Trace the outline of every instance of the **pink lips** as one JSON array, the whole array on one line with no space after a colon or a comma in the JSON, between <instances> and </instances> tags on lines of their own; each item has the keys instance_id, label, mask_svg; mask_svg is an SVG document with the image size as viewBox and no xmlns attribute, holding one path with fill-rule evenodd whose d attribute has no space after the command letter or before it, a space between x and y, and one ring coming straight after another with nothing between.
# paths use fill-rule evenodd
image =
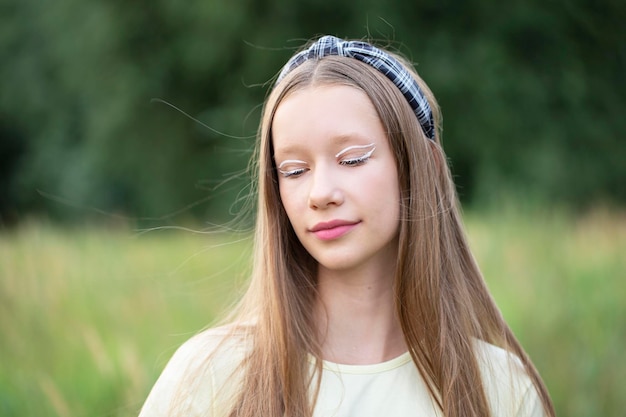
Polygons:
<instances>
[{"instance_id":1,"label":"pink lips","mask_svg":"<svg viewBox=\"0 0 626 417\"><path fill-rule=\"evenodd\" d=\"M342 220L333 220L329 222L322 222L315 225L310 231L316 235L316 237L322 240L331 240L336 239L344 235L357 226L361 222L354 222Z\"/></svg>"}]
</instances>

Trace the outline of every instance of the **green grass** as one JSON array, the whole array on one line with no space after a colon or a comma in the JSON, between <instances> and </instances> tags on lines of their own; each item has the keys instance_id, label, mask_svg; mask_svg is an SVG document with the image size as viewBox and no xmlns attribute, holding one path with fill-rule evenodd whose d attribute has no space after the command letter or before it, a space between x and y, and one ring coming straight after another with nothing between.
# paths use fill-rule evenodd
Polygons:
<instances>
[{"instance_id":1,"label":"green grass","mask_svg":"<svg viewBox=\"0 0 626 417\"><path fill-rule=\"evenodd\" d=\"M535 212L524 217L507 211L485 218L470 215L467 222L473 249L492 292L506 319L535 363L550 391L559 416L622 416L626 405L622 384L626 377L626 362L623 357L626 338L626 216L599 210L587 216L576 218L560 213Z\"/></svg>"},{"instance_id":2,"label":"green grass","mask_svg":"<svg viewBox=\"0 0 626 417\"><path fill-rule=\"evenodd\" d=\"M0 416L135 416L161 369L179 344L214 320L234 299L245 277L251 242L238 236L194 234L182 231L157 231L139 235L122 227L107 230L103 228L63 229L43 223L27 223L15 230L0 231ZM626 341L626 215L599 211L583 217L537 211L523 215L509 209L498 213L468 213L466 220L472 246L498 304L540 371L554 399L559 416L618 416L626 409L626 401L621 384L626 378L626 361L621 357Z\"/></svg>"},{"instance_id":3,"label":"green grass","mask_svg":"<svg viewBox=\"0 0 626 417\"><path fill-rule=\"evenodd\" d=\"M236 295L234 288L242 275L249 257L249 241L235 242L236 237L198 235L187 232L154 232L138 235L126 230L109 231L101 229L65 230L39 224L30 224L0 236L0 409L1 416L135 416L151 385L177 346L195 332L208 324Z\"/></svg>"}]
</instances>

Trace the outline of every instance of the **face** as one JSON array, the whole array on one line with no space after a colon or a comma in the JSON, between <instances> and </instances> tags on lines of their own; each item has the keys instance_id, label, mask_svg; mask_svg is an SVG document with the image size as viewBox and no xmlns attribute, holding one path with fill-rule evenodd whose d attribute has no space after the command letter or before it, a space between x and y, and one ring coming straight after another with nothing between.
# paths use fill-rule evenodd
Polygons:
<instances>
[{"instance_id":1,"label":"face","mask_svg":"<svg viewBox=\"0 0 626 417\"><path fill-rule=\"evenodd\" d=\"M332 270L346 270L371 267L388 269L396 264L400 204L399 188L395 161L380 119L366 94L356 88L339 85L311 87L292 93L279 104L272 125L272 136L281 200L295 232L303 246L319 264L320 268Z\"/></svg>"}]
</instances>

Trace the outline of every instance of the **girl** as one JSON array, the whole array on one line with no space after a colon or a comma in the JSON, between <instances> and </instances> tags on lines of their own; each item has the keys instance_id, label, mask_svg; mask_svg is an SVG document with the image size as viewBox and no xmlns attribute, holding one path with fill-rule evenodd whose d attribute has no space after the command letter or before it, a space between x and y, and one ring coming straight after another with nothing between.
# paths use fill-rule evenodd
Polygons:
<instances>
[{"instance_id":1,"label":"girl","mask_svg":"<svg viewBox=\"0 0 626 417\"><path fill-rule=\"evenodd\" d=\"M252 278L246 295L225 325L202 332L184 344L172 358L145 403L140 417L159 416L421 416L554 416L553 407L541 377L503 319L487 289L463 232L455 190L440 142L438 106L430 90L410 65L394 54L365 43L324 36L291 58L283 69L266 102L258 137L258 205Z\"/></svg>"}]
</instances>

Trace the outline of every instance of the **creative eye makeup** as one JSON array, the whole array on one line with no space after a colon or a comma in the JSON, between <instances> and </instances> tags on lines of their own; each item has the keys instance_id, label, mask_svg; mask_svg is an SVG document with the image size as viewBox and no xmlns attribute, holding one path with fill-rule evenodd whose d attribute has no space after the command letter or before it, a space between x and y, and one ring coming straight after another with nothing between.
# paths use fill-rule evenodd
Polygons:
<instances>
[{"instance_id":1,"label":"creative eye makeup","mask_svg":"<svg viewBox=\"0 0 626 417\"><path fill-rule=\"evenodd\" d=\"M299 160L286 160L281 162L278 167L278 171L282 176L286 178L291 177L295 177L299 176L308 170L307 165L306 167L306 162Z\"/></svg>"},{"instance_id":2,"label":"creative eye makeup","mask_svg":"<svg viewBox=\"0 0 626 417\"><path fill-rule=\"evenodd\" d=\"M355 145L346 147L335 155L338 164L342 166L353 167L363 165L369 160L376 148L374 143L366 145ZM292 159L282 161L277 168L280 175L284 178L297 178L306 172L310 169L307 163L301 160L290 160Z\"/></svg>"},{"instance_id":3,"label":"creative eye makeup","mask_svg":"<svg viewBox=\"0 0 626 417\"><path fill-rule=\"evenodd\" d=\"M336 158L340 158L339 163L340 165L349 166L358 166L363 164L369 160L376 148L374 143L367 145L358 145L350 146L344 149L335 155Z\"/></svg>"}]
</instances>

